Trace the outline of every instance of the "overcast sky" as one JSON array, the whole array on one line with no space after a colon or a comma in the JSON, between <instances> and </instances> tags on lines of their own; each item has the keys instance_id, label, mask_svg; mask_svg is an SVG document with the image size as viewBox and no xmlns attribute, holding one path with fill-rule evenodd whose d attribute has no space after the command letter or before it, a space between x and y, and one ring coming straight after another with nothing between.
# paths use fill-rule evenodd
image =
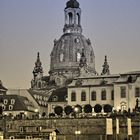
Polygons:
<instances>
[{"instance_id":1,"label":"overcast sky","mask_svg":"<svg viewBox=\"0 0 140 140\"><path fill-rule=\"evenodd\" d=\"M0 0L0 78L3 82L4 86L11 88L29 88L32 77L32 72L36 58L37 52L39 51L41 56L41 60L43 64L44 75L48 75L49 68L50 64L50 54L53 47L53 42L55 38L58 40L63 33L64 19L64 10L67 0ZM79 0L80 6L82 10L82 23L83 33L86 38L90 38L92 45L94 49L96 61L96 69L98 73L101 73L102 67L104 60L104 56L107 55L111 73L114 74L123 73L131 71L136 71L140 70L140 0Z\"/></svg>"}]
</instances>

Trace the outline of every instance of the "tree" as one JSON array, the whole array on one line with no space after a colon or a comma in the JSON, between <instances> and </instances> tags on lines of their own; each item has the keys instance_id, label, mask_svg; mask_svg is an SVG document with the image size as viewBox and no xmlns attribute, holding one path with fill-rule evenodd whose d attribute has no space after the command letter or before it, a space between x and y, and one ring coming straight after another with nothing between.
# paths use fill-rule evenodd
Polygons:
<instances>
[{"instance_id":1,"label":"tree","mask_svg":"<svg viewBox=\"0 0 140 140\"><path fill-rule=\"evenodd\" d=\"M102 109L102 106L100 104L96 104L94 107L95 114L96 113L100 113Z\"/></svg>"},{"instance_id":2,"label":"tree","mask_svg":"<svg viewBox=\"0 0 140 140\"><path fill-rule=\"evenodd\" d=\"M62 115L63 111L63 108L60 106L56 106L54 109L55 114L59 115L58 116Z\"/></svg>"},{"instance_id":3,"label":"tree","mask_svg":"<svg viewBox=\"0 0 140 140\"><path fill-rule=\"evenodd\" d=\"M43 119L46 115L46 113L44 111L42 114Z\"/></svg>"},{"instance_id":4,"label":"tree","mask_svg":"<svg viewBox=\"0 0 140 140\"><path fill-rule=\"evenodd\" d=\"M84 112L87 113L92 113L92 106L89 104L88 104L84 106Z\"/></svg>"},{"instance_id":5,"label":"tree","mask_svg":"<svg viewBox=\"0 0 140 140\"><path fill-rule=\"evenodd\" d=\"M108 104L107 104L105 105L104 106L104 112L107 113L112 112L112 106Z\"/></svg>"},{"instance_id":6,"label":"tree","mask_svg":"<svg viewBox=\"0 0 140 140\"><path fill-rule=\"evenodd\" d=\"M55 117L55 114L53 113L49 113L49 117Z\"/></svg>"},{"instance_id":7,"label":"tree","mask_svg":"<svg viewBox=\"0 0 140 140\"><path fill-rule=\"evenodd\" d=\"M70 115L73 111L72 107L68 105L68 106L65 107L64 110L66 114L66 115Z\"/></svg>"}]
</instances>

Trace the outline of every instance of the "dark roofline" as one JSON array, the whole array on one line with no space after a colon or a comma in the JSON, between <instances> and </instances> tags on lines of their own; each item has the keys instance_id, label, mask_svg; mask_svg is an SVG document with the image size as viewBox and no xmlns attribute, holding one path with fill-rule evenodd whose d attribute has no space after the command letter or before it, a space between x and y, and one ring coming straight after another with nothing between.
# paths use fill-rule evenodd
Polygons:
<instances>
[{"instance_id":1,"label":"dark roofline","mask_svg":"<svg viewBox=\"0 0 140 140\"><path fill-rule=\"evenodd\" d=\"M73 86L69 86L68 88L77 88L90 87L102 87L100 86L105 87L110 87L115 85L113 84L101 84L99 85L87 85L75 86L77 85Z\"/></svg>"},{"instance_id":2,"label":"dark roofline","mask_svg":"<svg viewBox=\"0 0 140 140\"><path fill-rule=\"evenodd\" d=\"M116 78L120 77L120 74L115 74L117 75L100 75L88 77L78 77L74 78L74 80L81 79L98 79L111 78Z\"/></svg>"}]
</instances>

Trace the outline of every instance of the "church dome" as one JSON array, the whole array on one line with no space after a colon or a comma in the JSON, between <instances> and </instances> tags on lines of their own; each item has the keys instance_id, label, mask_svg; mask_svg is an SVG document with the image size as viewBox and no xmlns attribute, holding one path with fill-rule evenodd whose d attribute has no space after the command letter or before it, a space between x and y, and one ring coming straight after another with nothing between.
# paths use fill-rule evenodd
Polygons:
<instances>
[{"instance_id":1,"label":"church dome","mask_svg":"<svg viewBox=\"0 0 140 140\"><path fill-rule=\"evenodd\" d=\"M82 52L83 48L84 49L86 58L87 59L87 63L91 70L95 73L95 58L93 48L92 48L90 40L85 38L82 34L74 33L67 33L63 35L62 35L59 40L56 41L55 39L54 43L54 47L51 54L51 62L50 73L62 73L67 77L67 73L70 73L68 74L70 77L68 78L72 78L78 74L79 65Z\"/></svg>"},{"instance_id":2,"label":"church dome","mask_svg":"<svg viewBox=\"0 0 140 140\"><path fill-rule=\"evenodd\" d=\"M66 4L66 8L79 8L79 3L75 0L69 0Z\"/></svg>"}]
</instances>

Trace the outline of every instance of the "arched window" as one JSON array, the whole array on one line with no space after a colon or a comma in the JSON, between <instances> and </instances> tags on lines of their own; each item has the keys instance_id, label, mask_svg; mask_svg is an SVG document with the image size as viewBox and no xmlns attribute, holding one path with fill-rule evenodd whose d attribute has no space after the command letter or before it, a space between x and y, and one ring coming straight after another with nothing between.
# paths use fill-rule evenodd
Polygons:
<instances>
[{"instance_id":1,"label":"arched window","mask_svg":"<svg viewBox=\"0 0 140 140\"><path fill-rule=\"evenodd\" d=\"M91 50L90 57L90 62L93 63L93 52Z\"/></svg>"},{"instance_id":2,"label":"arched window","mask_svg":"<svg viewBox=\"0 0 140 140\"><path fill-rule=\"evenodd\" d=\"M91 100L94 101L96 100L96 92L94 91L92 91L91 96Z\"/></svg>"},{"instance_id":3,"label":"arched window","mask_svg":"<svg viewBox=\"0 0 140 140\"><path fill-rule=\"evenodd\" d=\"M64 54L62 52L60 55L60 62L63 62L64 60Z\"/></svg>"},{"instance_id":4,"label":"arched window","mask_svg":"<svg viewBox=\"0 0 140 140\"><path fill-rule=\"evenodd\" d=\"M79 62L81 57L81 55L78 51L77 53L77 62Z\"/></svg>"},{"instance_id":5,"label":"arched window","mask_svg":"<svg viewBox=\"0 0 140 140\"><path fill-rule=\"evenodd\" d=\"M80 16L78 12L76 16L77 17L76 20L76 24L79 25L80 25Z\"/></svg>"},{"instance_id":6,"label":"arched window","mask_svg":"<svg viewBox=\"0 0 140 140\"><path fill-rule=\"evenodd\" d=\"M38 83L38 88L41 88L41 82Z\"/></svg>"},{"instance_id":7,"label":"arched window","mask_svg":"<svg viewBox=\"0 0 140 140\"><path fill-rule=\"evenodd\" d=\"M82 91L81 96L81 101L86 101L86 92L84 91Z\"/></svg>"},{"instance_id":8,"label":"arched window","mask_svg":"<svg viewBox=\"0 0 140 140\"><path fill-rule=\"evenodd\" d=\"M127 105L126 102L122 102L120 103L121 105L121 111L123 111L127 109Z\"/></svg>"},{"instance_id":9,"label":"arched window","mask_svg":"<svg viewBox=\"0 0 140 140\"><path fill-rule=\"evenodd\" d=\"M76 101L76 94L77 93L73 92L71 94L71 101Z\"/></svg>"},{"instance_id":10,"label":"arched window","mask_svg":"<svg viewBox=\"0 0 140 140\"><path fill-rule=\"evenodd\" d=\"M72 24L73 22L73 14L71 12L67 15L69 15L69 24Z\"/></svg>"},{"instance_id":11,"label":"arched window","mask_svg":"<svg viewBox=\"0 0 140 140\"><path fill-rule=\"evenodd\" d=\"M102 90L101 95L101 100L106 100L106 90L104 90L106 89Z\"/></svg>"}]
</instances>

